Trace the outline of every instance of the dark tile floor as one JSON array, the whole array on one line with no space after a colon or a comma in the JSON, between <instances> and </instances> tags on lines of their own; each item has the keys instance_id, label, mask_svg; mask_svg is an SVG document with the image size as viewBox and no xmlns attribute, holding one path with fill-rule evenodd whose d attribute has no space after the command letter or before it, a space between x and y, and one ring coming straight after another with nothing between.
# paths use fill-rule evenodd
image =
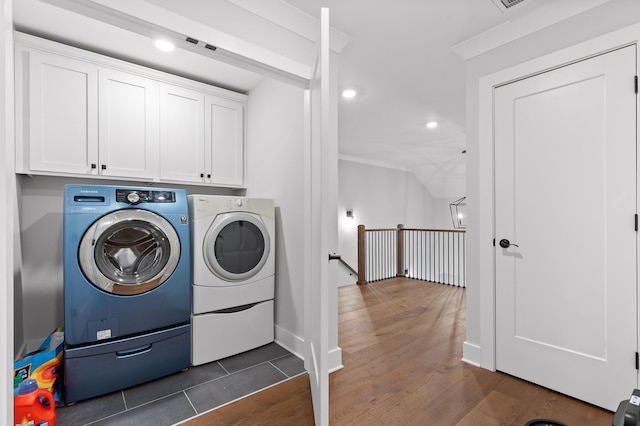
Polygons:
<instances>
[{"instance_id":1,"label":"dark tile floor","mask_svg":"<svg viewBox=\"0 0 640 426\"><path fill-rule=\"evenodd\" d=\"M296 357L276 343L271 343L253 350L217 361L199 366L144 384L56 409L56 425L61 426L110 425L174 425L202 413L285 380L304 372L303 361Z\"/></svg>"}]
</instances>

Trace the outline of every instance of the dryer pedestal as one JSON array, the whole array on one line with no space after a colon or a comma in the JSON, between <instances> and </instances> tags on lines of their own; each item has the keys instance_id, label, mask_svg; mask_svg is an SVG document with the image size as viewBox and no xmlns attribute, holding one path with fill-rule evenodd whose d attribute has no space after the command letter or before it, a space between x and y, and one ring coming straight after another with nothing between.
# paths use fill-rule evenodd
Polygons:
<instances>
[{"instance_id":1,"label":"dryer pedestal","mask_svg":"<svg viewBox=\"0 0 640 426\"><path fill-rule=\"evenodd\" d=\"M190 364L190 349L191 327L189 323L180 326L137 336L98 344L66 349L64 356L64 383L66 404L105 394L143 383L189 368Z\"/></svg>"},{"instance_id":2,"label":"dryer pedestal","mask_svg":"<svg viewBox=\"0 0 640 426\"><path fill-rule=\"evenodd\" d=\"M192 338L192 365L196 366L214 361L268 344L274 340L274 303L272 299L260 303L192 316L193 333Z\"/></svg>"}]
</instances>

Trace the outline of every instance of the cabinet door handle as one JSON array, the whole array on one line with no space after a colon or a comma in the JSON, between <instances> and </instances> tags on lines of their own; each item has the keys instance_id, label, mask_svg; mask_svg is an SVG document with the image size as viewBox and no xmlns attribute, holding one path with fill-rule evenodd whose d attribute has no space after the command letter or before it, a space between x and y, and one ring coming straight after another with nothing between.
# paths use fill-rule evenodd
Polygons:
<instances>
[{"instance_id":1,"label":"cabinet door handle","mask_svg":"<svg viewBox=\"0 0 640 426\"><path fill-rule=\"evenodd\" d=\"M211 174L207 174L207 178L210 179L211 178Z\"/></svg>"},{"instance_id":2,"label":"cabinet door handle","mask_svg":"<svg viewBox=\"0 0 640 426\"><path fill-rule=\"evenodd\" d=\"M200 173L200 177L203 178L204 178L204 173Z\"/></svg>"},{"instance_id":3,"label":"cabinet door handle","mask_svg":"<svg viewBox=\"0 0 640 426\"><path fill-rule=\"evenodd\" d=\"M102 170L106 170L107 169L107 165L106 164L102 164L101 167Z\"/></svg>"},{"instance_id":4,"label":"cabinet door handle","mask_svg":"<svg viewBox=\"0 0 640 426\"><path fill-rule=\"evenodd\" d=\"M91 163L91 169L96 169L97 167L98 166L94 163Z\"/></svg>"}]
</instances>

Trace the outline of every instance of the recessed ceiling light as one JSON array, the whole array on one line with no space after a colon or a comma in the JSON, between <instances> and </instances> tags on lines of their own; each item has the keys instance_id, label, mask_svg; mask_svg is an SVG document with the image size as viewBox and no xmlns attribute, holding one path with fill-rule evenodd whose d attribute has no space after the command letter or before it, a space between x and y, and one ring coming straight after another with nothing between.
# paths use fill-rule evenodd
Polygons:
<instances>
[{"instance_id":1,"label":"recessed ceiling light","mask_svg":"<svg viewBox=\"0 0 640 426\"><path fill-rule=\"evenodd\" d=\"M355 97L357 94L356 90L352 89L347 89L342 92L342 96L347 99Z\"/></svg>"},{"instance_id":2,"label":"recessed ceiling light","mask_svg":"<svg viewBox=\"0 0 640 426\"><path fill-rule=\"evenodd\" d=\"M434 121L430 121L432 122L427 122L426 125L427 128L436 128L438 126L438 122Z\"/></svg>"},{"instance_id":3,"label":"recessed ceiling light","mask_svg":"<svg viewBox=\"0 0 640 426\"><path fill-rule=\"evenodd\" d=\"M174 44L168 41L159 39L154 42L155 47L162 51L169 52L174 50L175 48Z\"/></svg>"}]
</instances>

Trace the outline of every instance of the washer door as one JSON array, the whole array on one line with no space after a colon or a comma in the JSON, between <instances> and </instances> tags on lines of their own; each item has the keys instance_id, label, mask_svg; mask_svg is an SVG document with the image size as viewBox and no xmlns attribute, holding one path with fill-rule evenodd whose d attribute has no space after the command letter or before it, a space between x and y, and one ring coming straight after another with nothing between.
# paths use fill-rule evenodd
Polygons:
<instances>
[{"instance_id":1,"label":"washer door","mask_svg":"<svg viewBox=\"0 0 640 426\"><path fill-rule=\"evenodd\" d=\"M222 279L233 282L246 280L257 274L264 265L268 258L270 250L270 237L266 227L258 215L241 212L219 214L205 236L203 244L203 253L205 262L210 270Z\"/></svg>"},{"instance_id":2,"label":"washer door","mask_svg":"<svg viewBox=\"0 0 640 426\"><path fill-rule=\"evenodd\" d=\"M128 296L142 294L159 286L169 278L177 266L180 255L180 243L178 235L171 224L167 220L156 214L145 210L135 209L114 211L102 217L92 224L84 234L79 247L78 257L81 268L86 278L99 289L109 293Z\"/></svg>"}]
</instances>

